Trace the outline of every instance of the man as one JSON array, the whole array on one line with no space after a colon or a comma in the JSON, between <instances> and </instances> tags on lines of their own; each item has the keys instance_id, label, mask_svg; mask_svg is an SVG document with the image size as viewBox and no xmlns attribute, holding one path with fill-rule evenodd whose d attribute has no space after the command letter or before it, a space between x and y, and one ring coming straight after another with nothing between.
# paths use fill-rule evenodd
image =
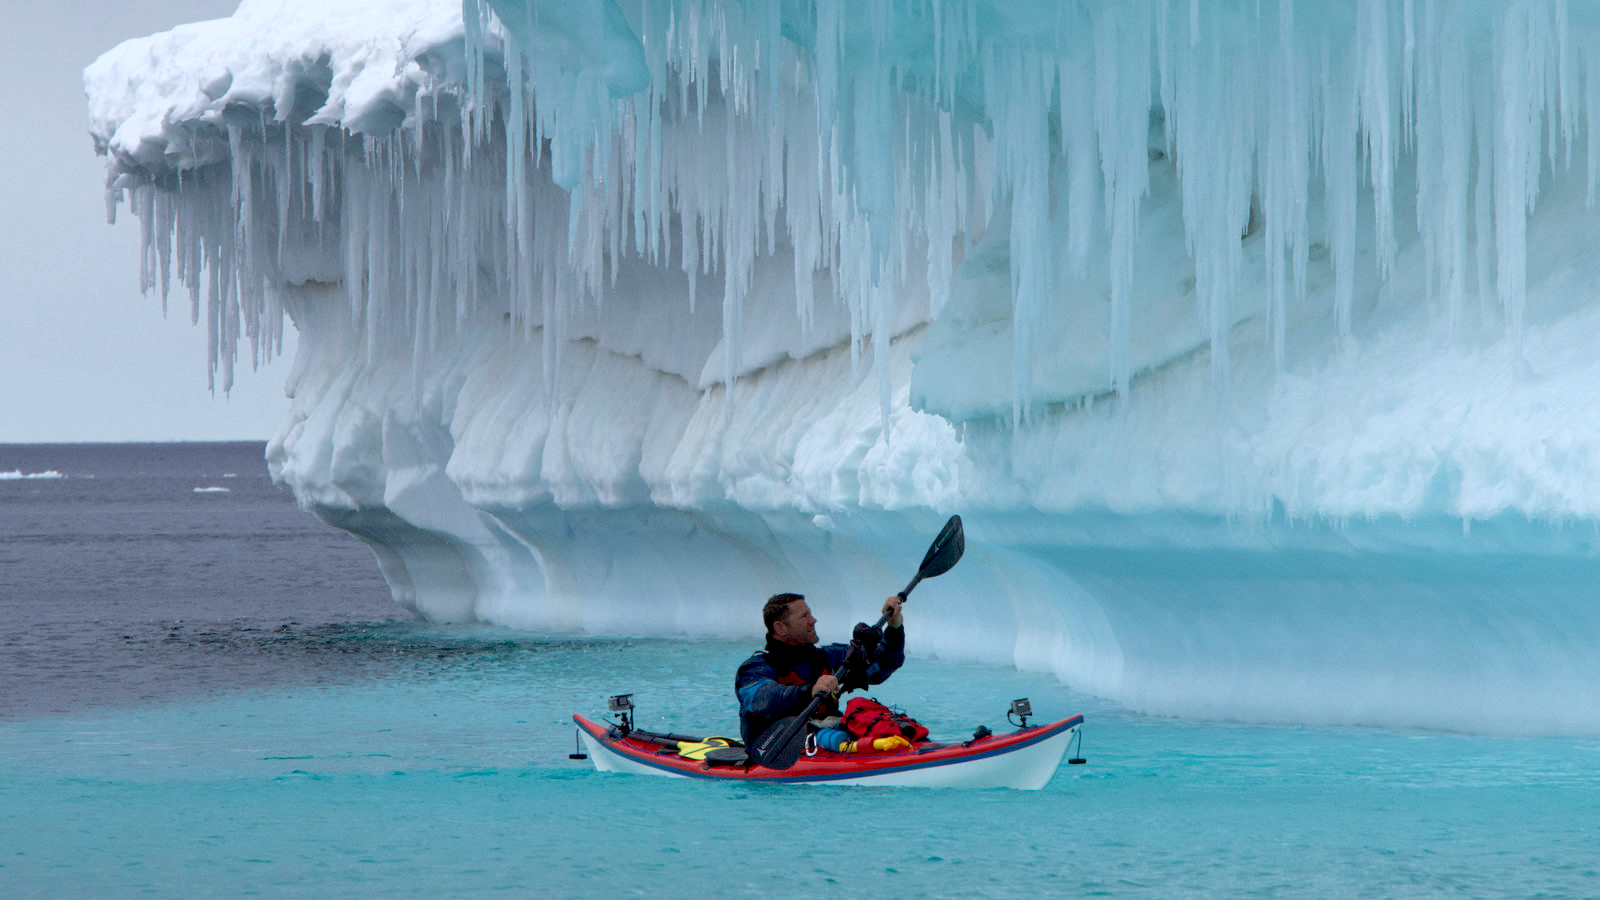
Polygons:
<instances>
[{"instance_id":1,"label":"man","mask_svg":"<svg viewBox=\"0 0 1600 900\"><path fill-rule=\"evenodd\" d=\"M885 602L882 612L890 617L880 639L875 630L861 626L864 658L848 672L841 671L851 646L843 642L817 647L816 621L802 595L787 593L772 596L762 609L767 635L765 649L754 654L740 666L736 679L736 693L740 703L741 737L750 746L778 720L801 713L815 695L827 695L812 717L819 727L818 745L831 750L854 751L848 734L839 727L839 708L834 694L842 688L852 690L883 682L904 663L904 633L900 596L890 596Z\"/></svg>"}]
</instances>

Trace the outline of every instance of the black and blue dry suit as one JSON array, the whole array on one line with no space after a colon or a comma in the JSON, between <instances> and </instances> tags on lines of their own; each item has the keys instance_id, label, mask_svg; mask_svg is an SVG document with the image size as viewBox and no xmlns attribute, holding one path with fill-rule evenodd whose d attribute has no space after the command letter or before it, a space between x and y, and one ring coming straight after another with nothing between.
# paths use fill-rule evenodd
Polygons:
<instances>
[{"instance_id":1,"label":"black and blue dry suit","mask_svg":"<svg viewBox=\"0 0 1600 900\"><path fill-rule=\"evenodd\" d=\"M764 650L756 652L739 667L736 679L736 692L740 707L741 737L747 745L753 745L763 732L778 720L801 713L811 700L812 690L819 676L834 673L845 689L852 690L881 683L903 664L905 636L903 625L884 628L880 641L874 629L862 627L863 664L852 664L851 671L841 673L851 644L837 643L824 646L788 644L769 636ZM826 698L813 715L816 719L839 715L837 700Z\"/></svg>"}]
</instances>

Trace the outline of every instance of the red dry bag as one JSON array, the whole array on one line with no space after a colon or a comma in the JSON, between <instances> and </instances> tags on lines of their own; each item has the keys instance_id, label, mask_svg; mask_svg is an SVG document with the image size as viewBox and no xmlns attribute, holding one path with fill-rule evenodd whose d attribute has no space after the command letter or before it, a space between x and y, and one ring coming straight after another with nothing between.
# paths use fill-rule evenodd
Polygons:
<instances>
[{"instance_id":1,"label":"red dry bag","mask_svg":"<svg viewBox=\"0 0 1600 900\"><path fill-rule=\"evenodd\" d=\"M873 738L899 736L913 742L927 740L929 733L927 728L901 711L894 709L868 697L857 697L849 700L843 718L844 727L855 738Z\"/></svg>"}]
</instances>

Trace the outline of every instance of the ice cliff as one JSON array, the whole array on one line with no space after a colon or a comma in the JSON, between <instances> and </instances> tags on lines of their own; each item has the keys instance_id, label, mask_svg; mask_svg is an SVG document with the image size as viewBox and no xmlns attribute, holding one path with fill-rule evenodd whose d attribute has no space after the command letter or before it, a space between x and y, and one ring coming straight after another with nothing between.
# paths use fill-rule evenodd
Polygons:
<instances>
[{"instance_id":1,"label":"ice cliff","mask_svg":"<svg viewBox=\"0 0 1600 900\"><path fill-rule=\"evenodd\" d=\"M1071 686L1160 714L1521 732L1600 733L1600 551L1600 353L1600 216L1600 7L1563 0L1082 0L1059 2L604 0L345 3L246 0L233 17L123 43L85 70L94 139L108 158L110 209L128 202L144 229L143 287L166 297L175 281L207 324L212 374L226 391L241 353L272 354L288 316L300 334L288 417L267 450L271 469L311 511L371 544L398 602L432 619L611 634L754 635L760 599L777 590L803 590L835 634L902 583L947 513L967 520L969 557L911 607L913 651L1055 671Z\"/></svg>"}]
</instances>

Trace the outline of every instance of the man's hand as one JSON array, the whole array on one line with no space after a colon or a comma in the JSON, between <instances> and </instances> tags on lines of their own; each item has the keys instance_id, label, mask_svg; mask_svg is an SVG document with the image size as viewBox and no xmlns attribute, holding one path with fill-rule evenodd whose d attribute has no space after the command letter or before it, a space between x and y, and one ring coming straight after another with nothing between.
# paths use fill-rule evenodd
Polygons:
<instances>
[{"instance_id":1,"label":"man's hand","mask_svg":"<svg viewBox=\"0 0 1600 900\"><path fill-rule=\"evenodd\" d=\"M822 674L817 680L811 692L814 697L824 692L833 693L838 691L840 684L838 679L832 674Z\"/></svg>"},{"instance_id":2,"label":"man's hand","mask_svg":"<svg viewBox=\"0 0 1600 900\"><path fill-rule=\"evenodd\" d=\"M901 611L902 598L898 595L893 595L887 598L881 613L891 616L887 624L892 627L899 627L903 626L903 617Z\"/></svg>"}]
</instances>

